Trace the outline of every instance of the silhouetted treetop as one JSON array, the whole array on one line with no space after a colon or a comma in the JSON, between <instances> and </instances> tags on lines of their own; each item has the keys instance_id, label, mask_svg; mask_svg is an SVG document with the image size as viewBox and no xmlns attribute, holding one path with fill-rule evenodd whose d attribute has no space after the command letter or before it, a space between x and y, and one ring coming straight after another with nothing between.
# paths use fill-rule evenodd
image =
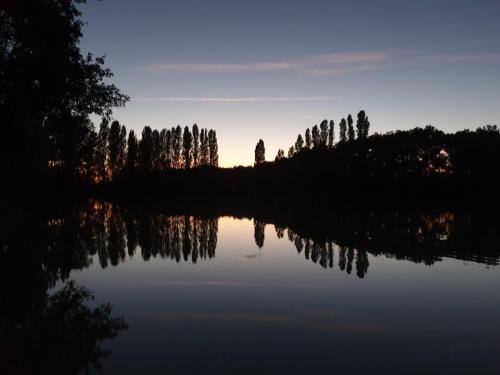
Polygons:
<instances>
[{"instance_id":1,"label":"silhouetted treetop","mask_svg":"<svg viewBox=\"0 0 500 375\"><path fill-rule=\"evenodd\" d=\"M257 144L255 150L255 165L257 165L262 164L265 160L265 148L264 143L262 139L260 139Z\"/></svg>"}]
</instances>

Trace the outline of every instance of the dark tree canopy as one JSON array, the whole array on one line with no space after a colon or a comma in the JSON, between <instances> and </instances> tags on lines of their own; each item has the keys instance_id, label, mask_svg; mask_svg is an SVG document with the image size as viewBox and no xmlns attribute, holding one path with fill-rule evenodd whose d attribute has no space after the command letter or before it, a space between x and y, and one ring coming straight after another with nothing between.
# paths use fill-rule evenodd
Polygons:
<instances>
[{"instance_id":1,"label":"dark tree canopy","mask_svg":"<svg viewBox=\"0 0 500 375\"><path fill-rule=\"evenodd\" d=\"M83 121L88 115L93 114L109 117L113 107L122 106L129 99L113 85L106 82L112 75L111 71L104 67L104 58L90 54L83 56L78 44L82 36L82 26L81 13L77 5L86 1L81 0L67 1L39 0L37 1L3 1L0 7L0 109L2 117L4 137L0 149L9 157L0 157L4 162L7 158L10 164L15 160L15 164L6 171L14 173L26 170L21 166L26 163L30 163L29 171L34 172L46 169L50 161L67 169L74 168L74 164L62 159L53 158L71 158L63 149L78 149L81 142L92 129ZM58 139L56 143L49 140Z\"/></svg>"},{"instance_id":2,"label":"dark tree canopy","mask_svg":"<svg viewBox=\"0 0 500 375\"><path fill-rule=\"evenodd\" d=\"M277 161L281 160L285 158L284 150L280 149L278 149L276 157L275 156L275 161Z\"/></svg>"}]
</instances>

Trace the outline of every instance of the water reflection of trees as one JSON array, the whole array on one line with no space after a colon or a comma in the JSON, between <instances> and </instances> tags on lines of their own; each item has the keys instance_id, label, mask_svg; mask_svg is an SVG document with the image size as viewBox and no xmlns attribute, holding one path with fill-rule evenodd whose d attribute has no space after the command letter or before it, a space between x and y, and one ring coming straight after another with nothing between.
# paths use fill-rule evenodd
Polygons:
<instances>
[{"instance_id":1,"label":"water reflection of trees","mask_svg":"<svg viewBox=\"0 0 500 375\"><path fill-rule=\"evenodd\" d=\"M87 305L94 298L89 291L71 281L64 284L54 293L57 282L68 278L71 270L86 267L90 264L87 252L81 251L85 243L95 243L91 238L92 233L81 230L80 213L74 218L58 215L47 216L39 214L30 214L22 212L6 216L1 216L0 237L0 373L77 374L100 366L101 362L109 353L101 348L100 343L104 340L117 336L126 326L122 318L113 318L111 314L111 304L104 304L93 308Z\"/></svg>"},{"instance_id":2,"label":"water reflection of trees","mask_svg":"<svg viewBox=\"0 0 500 375\"><path fill-rule=\"evenodd\" d=\"M132 258L140 248L141 257L146 261L156 257L173 260L177 262L188 261L195 263L200 259L214 258L217 243L218 219L214 218L204 219L192 216L172 216L131 212L110 204L93 201L88 210L82 210L78 216L72 216L80 222L80 234L85 240L78 249L90 257L97 255L100 265L104 268L110 265L115 266L124 261L127 255ZM67 223L60 223L60 225L67 225Z\"/></svg>"},{"instance_id":3,"label":"water reflection of trees","mask_svg":"<svg viewBox=\"0 0 500 375\"><path fill-rule=\"evenodd\" d=\"M51 286L58 280L67 280L71 270L87 268L96 259L102 267L116 266L128 258L138 254L146 261L156 257L177 262L197 262L215 257L217 243L218 219L208 216L152 214L147 212L124 209L116 205L92 200L88 205L48 216L34 215L20 215L24 218L19 222L7 220L3 227L0 245L5 249L11 249L9 256L19 257L18 262L26 261L18 254L36 254L32 275L43 274L45 284ZM389 212L371 213L330 214L317 217L288 214L282 216L262 215L253 219L255 244L260 248L264 247L266 223L274 223L278 238L287 237L304 258L325 268L333 268L362 277L366 275L369 267L368 254L422 263L430 265L446 257L473 261L491 265L499 265L498 238L500 233L498 221L484 215L447 212L436 214ZM18 233L17 246L23 247L21 251L14 251L12 233Z\"/></svg>"},{"instance_id":4,"label":"water reflection of trees","mask_svg":"<svg viewBox=\"0 0 500 375\"><path fill-rule=\"evenodd\" d=\"M111 304L104 304L94 308L87 306L87 302L93 299L92 294L85 288L77 285L73 282L69 282L60 290L50 295L46 292L40 293L27 310L21 311L17 310L13 315L11 309L16 304L2 304L2 311L0 315L0 349L2 360L0 364L0 374L77 374L101 367L102 360L108 357L110 352L101 348L100 341L113 338L128 327L122 318L111 318Z\"/></svg>"},{"instance_id":5,"label":"water reflection of trees","mask_svg":"<svg viewBox=\"0 0 500 375\"><path fill-rule=\"evenodd\" d=\"M363 278L367 273L369 265L368 254L432 265L446 257L492 265L500 265L500 252L497 247L500 237L500 225L497 219L483 214L449 213L449 212L429 214L413 213L386 212L382 213L339 215L330 215L319 220L311 220L304 216L299 216L274 219L279 223L275 224L277 238L283 238L286 227L289 241L293 243L298 253L303 254L306 259L320 265L324 268L334 268L336 262L339 269L350 274L355 270L358 277ZM264 222L254 219L256 245L260 247L264 236Z\"/></svg>"}]
</instances>

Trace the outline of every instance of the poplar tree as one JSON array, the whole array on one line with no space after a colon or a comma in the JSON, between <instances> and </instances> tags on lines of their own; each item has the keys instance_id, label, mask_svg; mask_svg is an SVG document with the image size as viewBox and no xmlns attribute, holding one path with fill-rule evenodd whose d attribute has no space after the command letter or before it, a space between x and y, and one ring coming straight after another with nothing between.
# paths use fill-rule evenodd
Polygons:
<instances>
[{"instance_id":1,"label":"poplar tree","mask_svg":"<svg viewBox=\"0 0 500 375\"><path fill-rule=\"evenodd\" d=\"M259 165L263 163L265 160L265 148L264 143L262 139L260 139L257 144L255 150L255 165Z\"/></svg>"},{"instance_id":2,"label":"poplar tree","mask_svg":"<svg viewBox=\"0 0 500 375\"><path fill-rule=\"evenodd\" d=\"M328 142L329 149L330 148L332 148L334 143L335 136L334 131L334 122L332 119L329 124Z\"/></svg>"}]
</instances>

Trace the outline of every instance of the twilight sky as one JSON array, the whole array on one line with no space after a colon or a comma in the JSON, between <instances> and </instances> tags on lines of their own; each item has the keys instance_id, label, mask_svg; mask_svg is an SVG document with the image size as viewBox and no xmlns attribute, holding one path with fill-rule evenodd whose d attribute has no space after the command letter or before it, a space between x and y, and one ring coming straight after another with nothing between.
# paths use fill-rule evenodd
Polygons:
<instances>
[{"instance_id":1,"label":"twilight sky","mask_svg":"<svg viewBox=\"0 0 500 375\"><path fill-rule=\"evenodd\" d=\"M350 112L354 115L361 109L366 110L371 122L371 133L431 124L446 131L500 123L500 0L421 0L417 1L361 0L178 0L161 1L106 0L102 2L92 1L82 7L86 23L82 48L98 55L107 54L107 66L116 74L112 81L132 98L127 107L114 111L114 117L129 128L140 132L144 125L161 128L196 124L217 130L220 166L247 165L253 163L255 145L260 137L266 142L266 159L273 160L278 148L288 149L298 134L324 119L333 119L336 123Z\"/></svg>"}]
</instances>

